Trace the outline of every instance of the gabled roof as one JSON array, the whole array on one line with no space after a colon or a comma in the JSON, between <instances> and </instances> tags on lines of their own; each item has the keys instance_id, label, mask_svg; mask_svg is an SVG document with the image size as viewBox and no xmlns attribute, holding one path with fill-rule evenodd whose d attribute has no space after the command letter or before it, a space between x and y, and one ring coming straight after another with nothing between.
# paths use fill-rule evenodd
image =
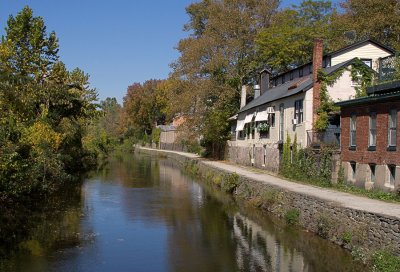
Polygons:
<instances>
[{"instance_id":1,"label":"gabled roof","mask_svg":"<svg viewBox=\"0 0 400 272\"><path fill-rule=\"evenodd\" d=\"M323 59L329 56L335 55L352 48L357 47L370 42L391 54L395 54L396 53L393 49L378 42L372 39L366 39L359 41L342 48L332 52L327 53L323 55ZM298 66L297 67L285 72L283 72L273 77L273 78L277 78L285 74L287 74L293 71L311 64L313 63L310 61L308 62Z\"/></svg>"},{"instance_id":2,"label":"gabled roof","mask_svg":"<svg viewBox=\"0 0 400 272\"><path fill-rule=\"evenodd\" d=\"M327 54L324 56L329 55L334 55L355 47L357 47L370 42L381 48L389 53L394 54L395 52L393 49L378 42L372 39L366 39L359 41L342 48L333 52Z\"/></svg>"},{"instance_id":3,"label":"gabled roof","mask_svg":"<svg viewBox=\"0 0 400 272\"><path fill-rule=\"evenodd\" d=\"M262 95L248 103L243 108L239 110L239 113L243 112L256 107L269 103L277 100L295 95L308 90L313 86L312 74L306 76L289 81L270 89L266 90ZM356 58L347 61L324 69L322 70L329 75L333 73L343 67L350 65Z\"/></svg>"}]
</instances>

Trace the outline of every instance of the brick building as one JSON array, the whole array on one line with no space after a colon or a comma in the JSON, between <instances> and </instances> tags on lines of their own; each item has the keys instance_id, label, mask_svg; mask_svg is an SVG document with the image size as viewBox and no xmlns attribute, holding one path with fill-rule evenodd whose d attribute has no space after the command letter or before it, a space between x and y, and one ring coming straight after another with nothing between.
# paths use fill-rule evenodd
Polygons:
<instances>
[{"instance_id":1,"label":"brick building","mask_svg":"<svg viewBox=\"0 0 400 272\"><path fill-rule=\"evenodd\" d=\"M367 90L368 96L361 98L344 101L337 103L341 108L341 144L342 166L344 167L345 181L367 189L378 188L388 191L398 191L400 188L400 135L399 131L400 121L400 81L397 81L374 86Z\"/></svg>"},{"instance_id":2,"label":"brick building","mask_svg":"<svg viewBox=\"0 0 400 272\"><path fill-rule=\"evenodd\" d=\"M355 97L357 84L350 74L357 57L367 66L378 73L379 60L393 55L393 50L373 40L364 40L327 54L323 54L323 41L316 39L314 46L312 61L289 71L273 76L267 68L259 72L258 84L253 87L254 100L247 101L247 94L250 90L250 86L243 86L241 94L241 107L237 114L230 118L232 137L228 144L227 160L238 164L249 165L274 171L279 170L282 143L290 136L292 140L297 136L297 143L302 147L312 146L321 142L339 146L339 137L340 133L339 122L332 122L323 136L315 130L314 126L320 104L320 98L321 84L317 79L318 70L322 69L327 75L331 75L340 70L344 70L340 77L331 85L327 87L327 92L333 101L347 100Z\"/></svg>"}]
</instances>

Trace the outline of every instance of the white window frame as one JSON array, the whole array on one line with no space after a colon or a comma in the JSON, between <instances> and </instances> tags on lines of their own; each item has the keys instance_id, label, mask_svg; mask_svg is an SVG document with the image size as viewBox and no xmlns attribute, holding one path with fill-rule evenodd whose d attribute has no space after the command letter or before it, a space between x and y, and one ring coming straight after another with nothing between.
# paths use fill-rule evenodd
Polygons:
<instances>
[{"instance_id":1,"label":"white window frame","mask_svg":"<svg viewBox=\"0 0 400 272\"><path fill-rule=\"evenodd\" d=\"M376 147L377 135L377 113L375 112L371 112L369 118L369 147Z\"/></svg>"},{"instance_id":2,"label":"white window frame","mask_svg":"<svg viewBox=\"0 0 400 272\"><path fill-rule=\"evenodd\" d=\"M391 147L396 147L397 143L397 109L392 109L389 111L388 122L388 146Z\"/></svg>"},{"instance_id":3,"label":"white window frame","mask_svg":"<svg viewBox=\"0 0 400 272\"><path fill-rule=\"evenodd\" d=\"M350 147L356 147L357 143L356 141L357 135L357 115L355 114L351 114L350 119L350 141L349 143Z\"/></svg>"},{"instance_id":4,"label":"white window frame","mask_svg":"<svg viewBox=\"0 0 400 272\"><path fill-rule=\"evenodd\" d=\"M298 124L302 123L304 119L303 108L303 99L300 99L295 101L294 114L294 119L296 119Z\"/></svg>"}]
</instances>

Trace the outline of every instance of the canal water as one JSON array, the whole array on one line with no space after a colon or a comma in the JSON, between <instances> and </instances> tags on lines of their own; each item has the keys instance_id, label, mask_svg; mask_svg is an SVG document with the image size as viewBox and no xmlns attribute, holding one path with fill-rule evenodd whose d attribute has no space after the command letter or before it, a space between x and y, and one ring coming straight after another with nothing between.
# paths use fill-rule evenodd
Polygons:
<instances>
[{"instance_id":1,"label":"canal water","mask_svg":"<svg viewBox=\"0 0 400 272\"><path fill-rule=\"evenodd\" d=\"M113 158L107 165L87 179L81 187L49 201L45 208L32 209L19 207L0 215L0 270L5 271L171 271L306 271L365 271L364 267L353 261L349 253L327 241L307 232L287 227L278 219L234 201L227 195L214 188L197 181L188 175L172 160L144 155L131 155L121 158Z\"/></svg>"}]
</instances>

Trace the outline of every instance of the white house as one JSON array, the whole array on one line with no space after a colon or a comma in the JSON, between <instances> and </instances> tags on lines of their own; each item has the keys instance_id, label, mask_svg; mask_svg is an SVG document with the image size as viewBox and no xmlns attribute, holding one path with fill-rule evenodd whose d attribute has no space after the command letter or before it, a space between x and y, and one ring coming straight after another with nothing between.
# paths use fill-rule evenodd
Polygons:
<instances>
[{"instance_id":1,"label":"white house","mask_svg":"<svg viewBox=\"0 0 400 272\"><path fill-rule=\"evenodd\" d=\"M395 54L393 50L373 40L365 40L328 54L322 55L322 40L316 40L314 48L313 61L270 79L270 73L266 70L260 71L260 87L255 86L254 100L245 105L247 87L243 87L242 92L241 108L237 114L236 123L234 127L235 135L228 143L228 159L236 163L264 168L274 171L279 170L280 152L280 147L289 134L292 140L296 135L298 144L304 147L308 146L312 143L314 135L314 126L317 116L316 112L319 106L321 85L317 80L317 71L322 68L327 74L331 74L344 67L347 68L332 86L327 87L329 95L334 101L347 100L355 96L355 89L356 83L352 81L350 70L353 62L359 57L365 64L374 70L378 69L379 59ZM332 129L327 140L338 141L340 137L339 122L336 129ZM261 123L268 124L268 131L258 131L263 129Z\"/></svg>"}]
</instances>

